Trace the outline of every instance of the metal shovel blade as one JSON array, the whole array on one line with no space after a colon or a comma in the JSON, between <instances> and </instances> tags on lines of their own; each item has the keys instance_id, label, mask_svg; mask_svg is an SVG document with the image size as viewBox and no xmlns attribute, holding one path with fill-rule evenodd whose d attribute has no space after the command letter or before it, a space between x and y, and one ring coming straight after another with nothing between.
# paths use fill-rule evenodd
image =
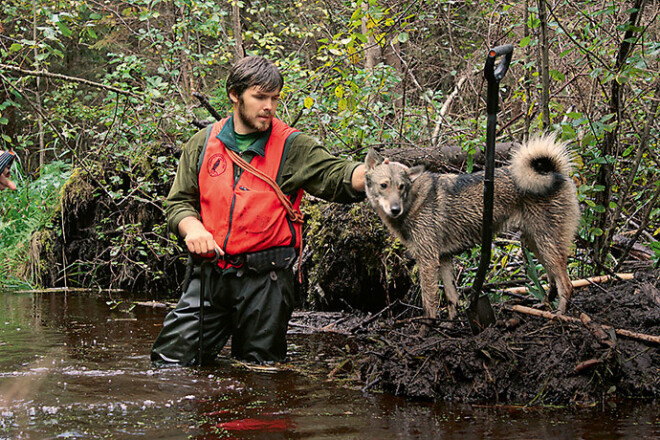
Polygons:
<instances>
[{"instance_id":1,"label":"metal shovel blade","mask_svg":"<svg viewBox=\"0 0 660 440\"><path fill-rule=\"evenodd\" d=\"M477 297L477 301L472 301L466 311L467 312L468 322L474 335L481 333L486 327L495 323L496 321L494 313L488 295Z\"/></svg>"}]
</instances>

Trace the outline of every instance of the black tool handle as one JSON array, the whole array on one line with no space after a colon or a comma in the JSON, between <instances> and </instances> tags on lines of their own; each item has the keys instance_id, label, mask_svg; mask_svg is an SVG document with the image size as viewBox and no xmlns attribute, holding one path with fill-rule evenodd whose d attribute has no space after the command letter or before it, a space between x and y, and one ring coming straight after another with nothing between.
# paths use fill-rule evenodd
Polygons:
<instances>
[{"instance_id":1,"label":"black tool handle","mask_svg":"<svg viewBox=\"0 0 660 440\"><path fill-rule=\"evenodd\" d=\"M220 253L218 249L214 249L213 251L207 254L196 254L191 252L190 255L193 260L198 263L217 263L220 257Z\"/></svg>"},{"instance_id":2,"label":"black tool handle","mask_svg":"<svg viewBox=\"0 0 660 440\"><path fill-rule=\"evenodd\" d=\"M513 52L513 46L509 44L489 49L484 70L484 74L488 83L487 106L488 115L487 120L487 133L485 157L484 186L484 201L482 231L481 255L479 264L472 288L471 307L476 307L476 303L484 282L486 273L490 264L493 229L494 178L494 167L495 143L497 119L497 113L499 101L499 83L508 70ZM496 69L495 67L495 59L500 56L505 56Z\"/></svg>"},{"instance_id":3,"label":"black tool handle","mask_svg":"<svg viewBox=\"0 0 660 440\"><path fill-rule=\"evenodd\" d=\"M507 72L512 58L513 48L512 44L506 44L490 49L488 53L484 70L484 75L488 83L487 108L488 115L496 114L498 110L498 96L499 82L503 79ZM504 56L496 68L495 66L496 58Z\"/></svg>"},{"instance_id":4,"label":"black tool handle","mask_svg":"<svg viewBox=\"0 0 660 440\"><path fill-rule=\"evenodd\" d=\"M499 81L506 75L512 58L513 50L513 45L509 44L498 46L489 50L484 71L484 75L488 81L494 80ZM495 68L495 62L498 56L504 56L497 68Z\"/></svg>"},{"instance_id":5,"label":"black tool handle","mask_svg":"<svg viewBox=\"0 0 660 440\"><path fill-rule=\"evenodd\" d=\"M207 266L217 263L220 257L220 253L218 249L214 249L212 253L199 255L201 254L189 253L192 260L200 264L200 289L198 330L199 334L198 339L198 355L197 364L201 367L203 363L204 347L204 315L206 295L206 288Z\"/></svg>"}]
</instances>

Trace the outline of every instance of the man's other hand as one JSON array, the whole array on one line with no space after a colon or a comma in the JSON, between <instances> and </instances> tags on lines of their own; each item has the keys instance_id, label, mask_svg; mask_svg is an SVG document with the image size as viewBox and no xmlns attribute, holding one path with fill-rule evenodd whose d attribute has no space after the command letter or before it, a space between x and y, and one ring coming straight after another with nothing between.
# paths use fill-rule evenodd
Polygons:
<instances>
[{"instance_id":1,"label":"man's other hand","mask_svg":"<svg viewBox=\"0 0 660 440\"><path fill-rule=\"evenodd\" d=\"M10 175L10 171L7 167L0 175L0 190L8 189L12 190L16 190L17 188L14 182L13 182L9 179Z\"/></svg>"}]
</instances>

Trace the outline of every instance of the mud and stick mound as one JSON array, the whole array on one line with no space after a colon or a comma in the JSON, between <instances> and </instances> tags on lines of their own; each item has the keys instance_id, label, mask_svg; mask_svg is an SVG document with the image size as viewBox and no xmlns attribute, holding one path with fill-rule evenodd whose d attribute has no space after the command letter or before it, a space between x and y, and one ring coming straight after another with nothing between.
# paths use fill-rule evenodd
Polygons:
<instances>
[{"instance_id":1,"label":"mud and stick mound","mask_svg":"<svg viewBox=\"0 0 660 440\"><path fill-rule=\"evenodd\" d=\"M588 404L609 399L651 399L660 397L660 344L615 334L615 330L622 329L648 335L660 336L660 271L637 272L632 281L617 281L576 289L567 315L577 318L570 322L549 319L512 311L512 306L526 302L519 300L493 304L497 318L497 324L474 336L464 314L451 323L439 319L430 325L424 325L422 319L397 317L403 304L393 305L378 316L373 315L354 321L344 320L343 331L348 335L347 344L350 348L350 362L342 361L343 375L358 377L365 390L382 391L398 395L435 400L530 405L553 405ZM580 316L592 319L586 326ZM534 306L530 300L525 306Z\"/></svg>"}]
</instances>

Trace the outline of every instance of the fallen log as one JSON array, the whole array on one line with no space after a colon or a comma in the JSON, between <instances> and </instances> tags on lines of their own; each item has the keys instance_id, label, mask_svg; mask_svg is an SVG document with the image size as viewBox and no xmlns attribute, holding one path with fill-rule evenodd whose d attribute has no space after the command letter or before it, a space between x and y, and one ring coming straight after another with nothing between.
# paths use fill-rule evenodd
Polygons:
<instances>
[{"instance_id":1,"label":"fallen log","mask_svg":"<svg viewBox=\"0 0 660 440\"><path fill-rule=\"evenodd\" d=\"M340 330L334 329L330 326L318 327L299 323L294 321L290 321L288 325L291 327L294 327L304 329L314 333L334 333L342 335L351 335L351 333Z\"/></svg>"},{"instance_id":2,"label":"fallen log","mask_svg":"<svg viewBox=\"0 0 660 440\"><path fill-rule=\"evenodd\" d=\"M551 320L555 320L578 325L583 325L581 320L577 318L565 315L559 315L549 312L515 304L514 306L506 306L505 309L516 312L528 315L545 318ZM613 329L617 335L621 336L653 343L660 344L660 336L640 333L624 329L617 329L604 324L599 326L604 330Z\"/></svg>"},{"instance_id":3,"label":"fallen log","mask_svg":"<svg viewBox=\"0 0 660 440\"><path fill-rule=\"evenodd\" d=\"M461 171L465 171L465 166L471 153L463 150L462 146L453 144L449 145L443 145L441 149L433 147L416 146L412 148L408 147L403 147L381 148L380 151L384 156L392 160L400 162L410 166L417 165L423 165L427 170L435 172L448 172L448 167L452 169L452 172ZM512 142L496 143L495 159L498 165L505 165L509 159L510 151L517 145ZM476 169L481 169L484 163L484 148L477 148L472 157Z\"/></svg>"},{"instance_id":4,"label":"fallen log","mask_svg":"<svg viewBox=\"0 0 660 440\"><path fill-rule=\"evenodd\" d=\"M13 292L22 294L27 293L70 293L81 292L85 293L92 292L120 293L126 293L127 291L123 289L107 289L85 288L56 287L58 288L33 289L31 290L18 290Z\"/></svg>"},{"instance_id":5,"label":"fallen log","mask_svg":"<svg viewBox=\"0 0 660 440\"><path fill-rule=\"evenodd\" d=\"M610 275L606 275L596 276L584 279L574 280L571 282L574 288L578 288L588 286L594 284L603 283L608 282L614 280L621 280L625 281L633 279L633 273L621 273L614 276ZM523 286L521 287L514 287L505 289L502 291L506 293L517 294L522 294L527 292L527 287ZM544 289L548 290L548 286L544 286Z\"/></svg>"},{"instance_id":6,"label":"fallen log","mask_svg":"<svg viewBox=\"0 0 660 440\"><path fill-rule=\"evenodd\" d=\"M135 305L154 308L167 308L168 304L165 303L160 301L138 301L133 303L135 304Z\"/></svg>"}]
</instances>

